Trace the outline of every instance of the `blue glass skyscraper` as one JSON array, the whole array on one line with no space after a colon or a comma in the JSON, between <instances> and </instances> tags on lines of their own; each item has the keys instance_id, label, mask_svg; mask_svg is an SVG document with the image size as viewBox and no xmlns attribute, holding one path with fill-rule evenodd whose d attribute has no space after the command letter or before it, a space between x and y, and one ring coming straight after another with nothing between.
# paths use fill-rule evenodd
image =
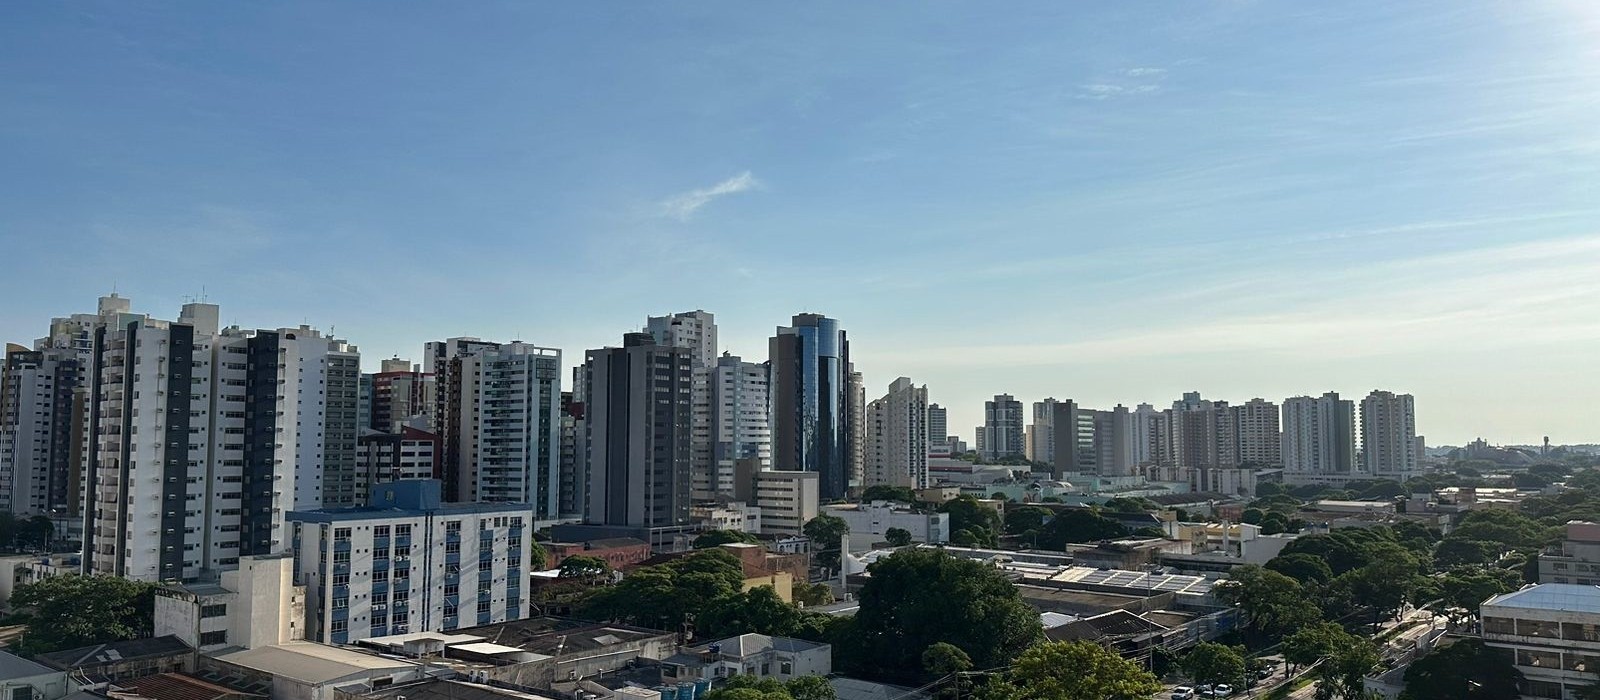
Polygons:
<instances>
[{"instance_id":1,"label":"blue glass skyscraper","mask_svg":"<svg viewBox=\"0 0 1600 700\"><path fill-rule=\"evenodd\" d=\"M794 315L791 327L779 327L769 343L772 449L773 469L818 472L820 498L824 500L842 499L849 488L855 451L854 412L851 396L851 367L846 333L840 329L838 321L818 314Z\"/></svg>"}]
</instances>

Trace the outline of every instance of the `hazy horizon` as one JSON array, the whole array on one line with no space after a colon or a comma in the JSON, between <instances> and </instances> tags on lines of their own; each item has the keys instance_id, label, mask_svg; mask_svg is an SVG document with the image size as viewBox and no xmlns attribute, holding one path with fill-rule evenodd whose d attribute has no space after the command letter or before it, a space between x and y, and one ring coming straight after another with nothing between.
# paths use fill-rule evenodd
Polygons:
<instances>
[{"instance_id":1,"label":"hazy horizon","mask_svg":"<svg viewBox=\"0 0 1600 700\"><path fill-rule=\"evenodd\" d=\"M1233 403L1336 391L1356 401L1374 388L1416 395L1417 431L1430 443L1599 443L1600 350L1600 5L1576 0L1427 2L1014 4L1006 11L959 3L413 6L74 2L14 5L0 28L0 141L9 167L0 176L0 341L31 344L52 317L90 311L114 287L140 312L173 319L185 297L205 293L227 322L264 329L309 323L357 343L369 370L391 354L419 361L423 341L465 335L561 347L568 365L658 315L701 308L716 314L724 350L760 361L772 330L804 310L840 319L872 399L899 375L926 385L968 442L987 398L1008 392L1028 404L1050 395L1097 407L1171 404L1185 390Z\"/></svg>"}]
</instances>

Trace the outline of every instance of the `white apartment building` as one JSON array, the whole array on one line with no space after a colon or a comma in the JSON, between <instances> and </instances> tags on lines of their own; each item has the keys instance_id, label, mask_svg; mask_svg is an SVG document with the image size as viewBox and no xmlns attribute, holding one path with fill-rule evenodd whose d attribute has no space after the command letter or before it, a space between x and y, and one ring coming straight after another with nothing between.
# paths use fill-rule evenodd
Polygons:
<instances>
[{"instance_id":1,"label":"white apartment building","mask_svg":"<svg viewBox=\"0 0 1600 700\"><path fill-rule=\"evenodd\" d=\"M539 519L553 520L559 517L560 473L561 350L515 341L503 344L472 338L455 338L425 344L426 370L436 375L438 404L435 415L442 446L444 497L450 502L499 502L532 504Z\"/></svg>"},{"instance_id":2,"label":"white apartment building","mask_svg":"<svg viewBox=\"0 0 1600 700\"><path fill-rule=\"evenodd\" d=\"M717 390L713 376L719 372L718 333L713 314L699 310L648 318L644 331L654 338L657 345L687 349L692 362L690 429L690 449L692 498L699 500L715 498L724 483L717 447L720 440L718 421L723 408L713 396Z\"/></svg>"},{"instance_id":3,"label":"white apartment building","mask_svg":"<svg viewBox=\"0 0 1600 700\"><path fill-rule=\"evenodd\" d=\"M1397 395L1389 391L1373 390L1361 403L1360 419L1363 468L1373 477L1392 478L1403 481L1411 476L1418 468L1416 451L1414 445L1416 435L1414 397L1408 394Z\"/></svg>"},{"instance_id":4,"label":"white apartment building","mask_svg":"<svg viewBox=\"0 0 1600 700\"><path fill-rule=\"evenodd\" d=\"M86 428L92 439L86 463L85 566L87 571L149 581L195 580L237 565L240 556L275 553L287 546L283 515L289 508L324 506L324 477L342 485L354 470L358 357L354 347L309 328L252 331L218 328L219 308L213 304L186 304L175 323L125 313L126 306L114 305L93 332L93 359L86 385Z\"/></svg>"},{"instance_id":5,"label":"white apartment building","mask_svg":"<svg viewBox=\"0 0 1600 700\"><path fill-rule=\"evenodd\" d=\"M820 477L817 472L760 470L755 460L744 460L737 465L734 498L760 511L761 534L801 535L804 525L819 515Z\"/></svg>"},{"instance_id":6,"label":"white apartment building","mask_svg":"<svg viewBox=\"0 0 1600 700\"><path fill-rule=\"evenodd\" d=\"M305 588L294 584L294 559L289 552L279 554L241 557L239 568L221 573L220 581L182 585L170 585L157 590L154 605L154 636L177 636L194 649L204 652L232 647L253 648L282 644L304 638Z\"/></svg>"},{"instance_id":7,"label":"white apartment building","mask_svg":"<svg viewBox=\"0 0 1600 700\"><path fill-rule=\"evenodd\" d=\"M743 362L739 357L725 353L717 361L709 380L711 413L711 451L712 465L709 471L696 471L693 492L698 499L733 494L736 468L739 460L755 459L763 470L772 466L769 381L766 363Z\"/></svg>"},{"instance_id":8,"label":"white apartment building","mask_svg":"<svg viewBox=\"0 0 1600 700\"><path fill-rule=\"evenodd\" d=\"M77 391L83 380L83 365L76 350L52 348L29 350L19 345L8 345L0 370L0 509L20 516L43 515L66 518L79 513L81 501L79 489L82 434L81 413L75 411Z\"/></svg>"},{"instance_id":9,"label":"white apartment building","mask_svg":"<svg viewBox=\"0 0 1600 700\"><path fill-rule=\"evenodd\" d=\"M886 395L869 403L866 412L866 446L864 487L882 484L920 489L928 487L928 435L926 421L928 407L926 386L918 387L908 378L900 377L890 384Z\"/></svg>"},{"instance_id":10,"label":"white apartment building","mask_svg":"<svg viewBox=\"0 0 1600 700\"><path fill-rule=\"evenodd\" d=\"M1574 699L1582 691L1593 686L1596 674L1600 669L1600 586L1550 583L1529 586L1517 591L1493 597L1480 605L1483 641L1490 647L1505 650L1524 679L1520 688L1522 699Z\"/></svg>"},{"instance_id":11,"label":"white apartment building","mask_svg":"<svg viewBox=\"0 0 1600 700\"><path fill-rule=\"evenodd\" d=\"M884 501L874 501L869 503L828 505L822 508L822 512L845 520L850 526L851 540L859 539L869 542L883 539L889 529L898 528L909 532L913 542L938 544L949 542L949 514L914 510L905 504Z\"/></svg>"},{"instance_id":12,"label":"white apartment building","mask_svg":"<svg viewBox=\"0 0 1600 700\"><path fill-rule=\"evenodd\" d=\"M1040 462L1053 463L1055 458L1055 432L1053 428L1053 422L1057 400L1052 397L1032 404L1032 423L1028 425L1025 431L1025 438L1028 459Z\"/></svg>"},{"instance_id":13,"label":"white apartment building","mask_svg":"<svg viewBox=\"0 0 1600 700\"><path fill-rule=\"evenodd\" d=\"M294 531L296 568L306 588L306 638L333 644L410 632L443 631L520 619L528 616L527 575L536 562L530 562L534 515L531 505L504 503L452 504L441 501L441 483L436 480L399 481L375 486L370 506L290 513Z\"/></svg>"},{"instance_id":14,"label":"white apartment building","mask_svg":"<svg viewBox=\"0 0 1600 700\"><path fill-rule=\"evenodd\" d=\"M1336 392L1328 392L1319 397L1303 396L1286 398L1281 407L1282 457L1285 471L1294 473L1349 474L1356 470L1355 414L1353 401L1341 399Z\"/></svg>"},{"instance_id":15,"label":"white apartment building","mask_svg":"<svg viewBox=\"0 0 1600 700\"><path fill-rule=\"evenodd\" d=\"M1232 408L1237 439L1237 453L1238 465L1259 468L1277 468L1282 466L1282 444L1280 432L1280 411L1278 405L1257 397Z\"/></svg>"}]
</instances>

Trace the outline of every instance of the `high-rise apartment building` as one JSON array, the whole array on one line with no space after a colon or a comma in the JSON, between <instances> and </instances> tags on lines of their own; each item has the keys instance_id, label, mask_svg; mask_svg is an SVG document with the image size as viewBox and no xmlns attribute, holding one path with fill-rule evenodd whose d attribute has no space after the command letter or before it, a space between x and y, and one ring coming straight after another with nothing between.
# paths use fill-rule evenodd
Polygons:
<instances>
[{"instance_id":1,"label":"high-rise apartment building","mask_svg":"<svg viewBox=\"0 0 1600 700\"><path fill-rule=\"evenodd\" d=\"M1342 399L1337 392L1328 392L1319 397L1302 396L1285 399L1281 409L1281 454L1285 471L1295 473L1350 474L1356 470L1355 413L1353 401Z\"/></svg>"},{"instance_id":2,"label":"high-rise apartment building","mask_svg":"<svg viewBox=\"0 0 1600 700\"><path fill-rule=\"evenodd\" d=\"M863 483L866 465L866 432L865 419L867 402L863 375L856 371L850 371L848 378L847 388L850 401L850 409L846 416L849 422L850 450L847 462L847 488L856 487Z\"/></svg>"},{"instance_id":3,"label":"high-rise apartment building","mask_svg":"<svg viewBox=\"0 0 1600 700\"><path fill-rule=\"evenodd\" d=\"M843 499L849 489L852 469L859 463L857 437L862 419L856 408L861 398L853 386L848 337L837 321L817 314L794 315L791 326L779 328L769 342L772 448L772 463L775 469L818 472L820 495L823 500Z\"/></svg>"},{"instance_id":4,"label":"high-rise apartment building","mask_svg":"<svg viewBox=\"0 0 1600 700\"><path fill-rule=\"evenodd\" d=\"M499 503L452 504L441 501L441 484L435 480L415 480L376 485L371 504L365 507L301 511L290 513L297 571L306 588L306 637L329 644L345 644L368 638L424 631L444 631L521 619L528 616L527 572L542 563L530 561L534 514L527 504Z\"/></svg>"},{"instance_id":5,"label":"high-rise apartment building","mask_svg":"<svg viewBox=\"0 0 1600 700\"><path fill-rule=\"evenodd\" d=\"M432 429L434 413L437 409L437 385L434 376L413 365L407 360L393 358L382 361L380 371L367 376L370 393L370 416L364 427L388 433L399 432L402 426L411 424L415 427L413 419L420 416L426 420L426 429Z\"/></svg>"},{"instance_id":6,"label":"high-rise apartment building","mask_svg":"<svg viewBox=\"0 0 1600 700\"><path fill-rule=\"evenodd\" d=\"M1415 432L1415 409L1413 396L1408 394L1396 394L1387 391L1375 390L1362 400L1360 415L1362 460L1365 471L1373 477L1397 479L1403 481L1417 470L1417 458L1414 446Z\"/></svg>"},{"instance_id":7,"label":"high-rise apartment building","mask_svg":"<svg viewBox=\"0 0 1600 700\"><path fill-rule=\"evenodd\" d=\"M717 495L717 485L725 481L716 474L718 467L715 451L714 423L718 407L712 400L712 374L716 369L718 361L718 333L713 314L700 310L647 318L645 331L653 337L656 345L687 349L692 360L693 382L691 389L691 466L693 497L697 500L710 499Z\"/></svg>"},{"instance_id":8,"label":"high-rise apartment building","mask_svg":"<svg viewBox=\"0 0 1600 700\"><path fill-rule=\"evenodd\" d=\"M1134 435L1134 460L1136 465L1170 465L1172 461L1170 443L1170 411L1158 411L1151 404L1141 403L1131 412L1132 428Z\"/></svg>"},{"instance_id":9,"label":"high-rise apartment building","mask_svg":"<svg viewBox=\"0 0 1600 700\"><path fill-rule=\"evenodd\" d=\"M928 437L926 421L928 404L926 386L918 387L908 378L901 377L892 382L884 396L869 403L866 412L866 471L863 482L865 486L880 485L903 486L920 489L928 487Z\"/></svg>"},{"instance_id":10,"label":"high-rise apartment building","mask_svg":"<svg viewBox=\"0 0 1600 700\"><path fill-rule=\"evenodd\" d=\"M1132 415L1126 407L1120 405L1109 411L1086 409L1069 399L1056 401L1052 405L1051 423L1056 437L1052 472L1058 476L1076 473L1112 477L1128 476L1134 473L1135 457L1138 441Z\"/></svg>"},{"instance_id":11,"label":"high-rise apartment building","mask_svg":"<svg viewBox=\"0 0 1600 700\"><path fill-rule=\"evenodd\" d=\"M499 343L472 338L454 338L425 344L425 373L432 373L437 380L435 426L443 444L444 497L447 501L529 503L540 521L559 518L561 351L518 341Z\"/></svg>"},{"instance_id":12,"label":"high-rise apartment building","mask_svg":"<svg viewBox=\"0 0 1600 700\"><path fill-rule=\"evenodd\" d=\"M996 460L1014 457L1023 457L1025 453L1024 438L1024 413L1023 404L1010 395L1002 394L985 403L985 423L982 429L980 452L985 459Z\"/></svg>"},{"instance_id":13,"label":"high-rise apartment building","mask_svg":"<svg viewBox=\"0 0 1600 700\"><path fill-rule=\"evenodd\" d=\"M711 412L712 466L709 472L696 472L695 496L698 501L704 494L727 496L733 493L736 465L740 460L753 459L763 470L772 466L770 411L769 372L766 363L745 362L739 357L724 353L718 360L710 376L709 389Z\"/></svg>"},{"instance_id":14,"label":"high-rise apartment building","mask_svg":"<svg viewBox=\"0 0 1600 700\"><path fill-rule=\"evenodd\" d=\"M253 331L218 327L219 308L213 304L187 303L176 322L127 313L127 304L102 305L103 315L92 327L91 363L85 383L87 435L94 439L86 456L85 569L140 580L188 580L236 566L240 556L275 553L285 548L284 513L292 509L337 505L354 490L357 461L357 389L360 359L354 347L306 327Z\"/></svg>"},{"instance_id":15,"label":"high-rise apartment building","mask_svg":"<svg viewBox=\"0 0 1600 700\"><path fill-rule=\"evenodd\" d=\"M21 516L44 515L64 519L79 514L81 502L82 416L77 399L84 375L84 366L75 350L58 348L30 349L9 344L0 371L0 509Z\"/></svg>"},{"instance_id":16,"label":"high-rise apartment building","mask_svg":"<svg viewBox=\"0 0 1600 700\"><path fill-rule=\"evenodd\" d=\"M587 482L586 449L581 379L583 367L574 368L575 382L573 391L563 392L561 396L559 482L558 511L561 518L582 518L587 505L586 486Z\"/></svg>"},{"instance_id":17,"label":"high-rise apartment building","mask_svg":"<svg viewBox=\"0 0 1600 700\"><path fill-rule=\"evenodd\" d=\"M1032 405L1032 422L1028 427L1026 437L1027 455L1029 459L1038 462L1054 464L1055 437L1053 426L1054 407L1058 402L1053 398L1047 398Z\"/></svg>"},{"instance_id":18,"label":"high-rise apartment building","mask_svg":"<svg viewBox=\"0 0 1600 700\"><path fill-rule=\"evenodd\" d=\"M691 456L691 422L694 355L686 348L658 345L649 333L625 334L622 346L588 351L584 368L584 425L587 454L587 522L591 524L645 528L669 527L688 524L692 493Z\"/></svg>"},{"instance_id":19,"label":"high-rise apartment building","mask_svg":"<svg viewBox=\"0 0 1600 700\"><path fill-rule=\"evenodd\" d=\"M1260 398L1256 398L1232 408L1234 425L1237 437L1237 457L1239 465L1257 468L1280 468L1283 463L1281 452L1280 415L1279 407L1273 403Z\"/></svg>"},{"instance_id":20,"label":"high-rise apartment building","mask_svg":"<svg viewBox=\"0 0 1600 700\"><path fill-rule=\"evenodd\" d=\"M951 436L949 429L947 409L936 403L930 403L928 407L928 433L930 446L937 450L947 453ZM946 446L941 450L935 446Z\"/></svg>"},{"instance_id":21,"label":"high-rise apartment building","mask_svg":"<svg viewBox=\"0 0 1600 700\"><path fill-rule=\"evenodd\" d=\"M442 442L437 434L420 427L403 424L397 432L369 431L359 438L360 458L356 498L358 504L369 504L372 486L401 480L439 479L442 474ZM425 426L426 420L419 416L416 424Z\"/></svg>"}]
</instances>

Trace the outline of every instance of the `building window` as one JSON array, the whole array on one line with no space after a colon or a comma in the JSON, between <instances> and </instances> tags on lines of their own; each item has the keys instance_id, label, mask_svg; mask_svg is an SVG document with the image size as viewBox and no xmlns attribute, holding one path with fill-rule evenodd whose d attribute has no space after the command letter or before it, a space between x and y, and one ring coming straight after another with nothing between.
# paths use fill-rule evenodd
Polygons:
<instances>
[{"instance_id":1,"label":"building window","mask_svg":"<svg viewBox=\"0 0 1600 700\"><path fill-rule=\"evenodd\" d=\"M780 675L793 675L793 665L791 661L780 661Z\"/></svg>"},{"instance_id":2,"label":"building window","mask_svg":"<svg viewBox=\"0 0 1600 700\"><path fill-rule=\"evenodd\" d=\"M1511 618L1486 617L1482 618L1483 632L1487 634L1494 634L1515 635L1514 620Z\"/></svg>"},{"instance_id":3,"label":"building window","mask_svg":"<svg viewBox=\"0 0 1600 700\"><path fill-rule=\"evenodd\" d=\"M378 526L374 526L374 537L383 538L390 536L390 526L386 525L380 525Z\"/></svg>"},{"instance_id":4,"label":"building window","mask_svg":"<svg viewBox=\"0 0 1600 700\"><path fill-rule=\"evenodd\" d=\"M223 645L227 643L227 632L224 630L201 633L199 640L201 646Z\"/></svg>"},{"instance_id":5,"label":"building window","mask_svg":"<svg viewBox=\"0 0 1600 700\"><path fill-rule=\"evenodd\" d=\"M201 606L200 616L203 618L211 618L226 616L226 604L211 604Z\"/></svg>"},{"instance_id":6,"label":"building window","mask_svg":"<svg viewBox=\"0 0 1600 700\"><path fill-rule=\"evenodd\" d=\"M458 554L460 551L460 541L447 541L445 550L447 554L454 553Z\"/></svg>"},{"instance_id":7,"label":"building window","mask_svg":"<svg viewBox=\"0 0 1600 700\"><path fill-rule=\"evenodd\" d=\"M336 634L345 633L348 629L348 622L345 620L333 620L330 626L332 633Z\"/></svg>"},{"instance_id":8,"label":"building window","mask_svg":"<svg viewBox=\"0 0 1600 700\"><path fill-rule=\"evenodd\" d=\"M13 688L10 694L10 700L32 700L33 696L33 690L32 686L24 685L19 687Z\"/></svg>"}]
</instances>

